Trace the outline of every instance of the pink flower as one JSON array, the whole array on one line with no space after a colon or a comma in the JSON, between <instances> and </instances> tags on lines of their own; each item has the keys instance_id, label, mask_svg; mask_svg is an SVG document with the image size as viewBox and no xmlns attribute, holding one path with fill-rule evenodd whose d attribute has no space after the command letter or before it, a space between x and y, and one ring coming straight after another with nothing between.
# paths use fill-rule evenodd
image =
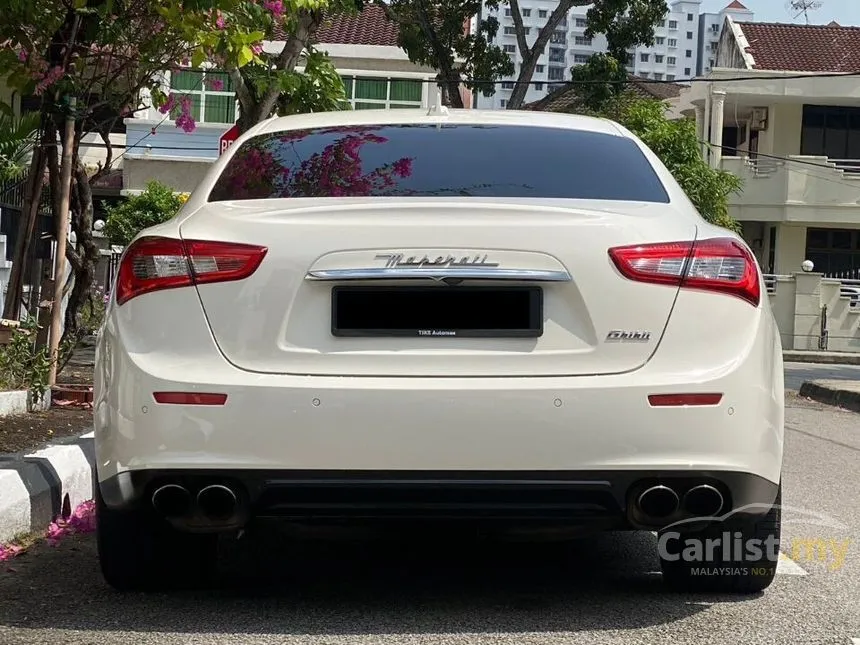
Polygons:
<instances>
[{"instance_id":1,"label":"pink flower","mask_svg":"<svg viewBox=\"0 0 860 645\"><path fill-rule=\"evenodd\" d=\"M24 62L28 60L29 55L27 51L23 49L19 51L18 56L19 61Z\"/></svg>"},{"instance_id":2,"label":"pink flower","mask_svg":"<svg viewBox=\"0 0 860 645\"><path fill-rule=\"evenodd\" d=\"M170 94L164 104L157 109L163 114L167 114L173 110L176 105L176 100L174 94Z\"/></svg>"},{"instance_id":3,"label":"pink flower","mask_svg":"<svg viewBox=\"0 0 860 645\"><path fill-rule=\"evenodd\" d=\"M216 21L216 27L223 30L226 26L226 22L223 15L220 11L218 11Z\"/></svg>"},{"instance_id":4,"label":"pink flower","mask_svg":"<svg viewBox=\"0 0 860 645\"><path fill-rule=\"evenodd\" d=\"M59 66L55 66L48 71L48 72L39 82L35 87L34 94L38 96L44 93L47 88L54 84L62 78L64 74L63 68Z\"/></svg>"},{"instance_id":5,"label":"pink flower","mask_svg":"<svg viewBox=\"0 0 860 645\"><path fill-rule=\"evenodd\" d=\"M266 0L264 3L264 7L272 13L274 17L279 18L283 16L285 12L285 9L282 0Z\"/></svg>"},{"instance_id":6,"label":"pink flower","mask_svg":"<svg viewBox=\"0 0 860 645\"><path fill-rule=\"evenodd\" d=\"M6 546L0 545L0 562L10 560L18 555L24 551L23 547L15 545L10 545Z\"/></svg>"},{"instance_id":7,"label":"pink flower","mask_svg":"<svg viewBox=\"0 0 860 645\"><path fill-rule=\"evenodd\" d=\"M263 45L259 43L251 46L251 48L255 55L259 55L263 50Z\"/></svg>"},{"instance_id":8,"label":"pink flower","mask_svg":"<svg viewBox=\"0 0 860 645\"><path fill-rule=\"evenodd\" d=\"M224 87L224 82L220 79L212 79L208 81L209 89L212 91L222 91Z\"/></svg>"}]
</instances>

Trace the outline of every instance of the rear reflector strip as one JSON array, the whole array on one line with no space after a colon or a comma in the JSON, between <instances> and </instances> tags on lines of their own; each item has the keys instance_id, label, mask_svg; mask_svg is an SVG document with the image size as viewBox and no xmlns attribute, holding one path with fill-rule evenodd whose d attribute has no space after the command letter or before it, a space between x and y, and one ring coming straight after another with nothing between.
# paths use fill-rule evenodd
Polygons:
<instances>
[{"instance_id":1,"label":"rear reflector strip","mask_svg":"<svg viewBox=\"0 0 860 645\"><path fill-rule=\"evenodd\" d=\"M655 394L647 396L650 405L656 407L704 406L713 406L719 404L723 395L720 393L690 393L686 394Z\"/></svg>"},{"instance_id":2,"label":"rear reflector strip","mask_svg":"<svg viewBox=\"0 0 860 645\"><path fill-rule=\"evenodd\" d=\"M224 405L227 399L227 395L219 393L172 392L154 392L153 396L156 402L162 404L193 405Z\"/></svg>"}]
</instances>

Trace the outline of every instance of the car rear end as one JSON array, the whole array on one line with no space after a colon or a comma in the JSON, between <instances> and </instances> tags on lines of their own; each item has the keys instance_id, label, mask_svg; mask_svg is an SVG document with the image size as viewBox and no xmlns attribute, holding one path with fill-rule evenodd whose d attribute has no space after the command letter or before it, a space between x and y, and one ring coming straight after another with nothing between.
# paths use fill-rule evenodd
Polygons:
<instances>
[{"instance_id":1,"label":"car rear end","mask_svg":"<svg viewBox=\"0 0 860 645\"><path fill-rule=\"evenodd\" d=\"M703 222L659 160L629 133L609 122L556 115L514 119L508 115L395 116L390 113L353 116L350 127L334 127L331 114L268 123L242 138L214 167L177 219L144 232L126 251L99 347L95 411L101 493L109 509L153 508L181 530L220 531L240 527L251 517L271 516L298 521L434 519L655 529L695 511L721 512L776 498L782 454L781 350L756 262L740 237Z\"/></svg>"}]
</instances>

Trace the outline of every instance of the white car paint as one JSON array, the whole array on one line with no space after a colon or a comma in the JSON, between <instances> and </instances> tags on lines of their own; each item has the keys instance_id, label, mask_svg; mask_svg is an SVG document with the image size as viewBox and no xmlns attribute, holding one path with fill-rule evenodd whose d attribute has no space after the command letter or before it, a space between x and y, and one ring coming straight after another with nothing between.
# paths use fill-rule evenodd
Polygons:
<instances>
[{"instance_id":1,"label":"white car paint","mask_svg":"<svg viewBox=\"0 0 860 645\"><path fill-rule=\"evenodd\" d=\"M704 222L660 160L626 129L607 121L558 114L467 111L428 115L423 111L397 110L324 113L268 120L241 137L215 164L176 218L139 234L266 245L269 251L256 271L244 280L157 291L109 306L98 343L95 388L95 432L99 481L141 469L314 469L431 471L608 471L617 470L738 471L779 483L783 449L783 373L780 341L763 284L758 305L721 293L630 281L619 274L607 254L608 247L661 241L730 238L747 248L739 236ZM308 199L207 203L207 195L232 155L252 136L288 128L396 122L500 123L590 130L635 139L672 198L669 204L466 198ZM329 283L305 279L311 270L358 267L379 253L412 249L443 252L460 249L489 254L503 265L563 269L571 274L571 282L545 283L546 331L537 339L336 338L330 334ZM658 407L649 404L649 394L722 393L719 404ZM226 393L225 405L156 404L153 392ZM606 343L612 330L648 330L649 342Z\"/></svg>"}]
</instances>

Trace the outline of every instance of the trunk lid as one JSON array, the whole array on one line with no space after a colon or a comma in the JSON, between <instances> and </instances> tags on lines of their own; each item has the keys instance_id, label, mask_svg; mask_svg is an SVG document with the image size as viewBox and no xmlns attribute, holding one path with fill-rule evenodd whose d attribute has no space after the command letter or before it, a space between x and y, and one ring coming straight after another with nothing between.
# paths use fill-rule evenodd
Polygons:
<instances>
[{"instance_id":1,"label":"trunk lid","mask_svg":"<svg viewBox=\"0 0 860 645\"><path fill-rule=\"evenodd\" d=\"M609 374L633 370L645 364L657 347L672 310L678 288L630 281L619 273L606 252L612 247L630 244L695 239L696 227L692 220L674 212L671 204L615 202L568 202L521 200L347 198L263 200L207 204L180 224L184 239L218 240L267 246L267 255L253 276L240 281L197 285L197 291L215 341L228 361L242 369L261 373L374 376L548 376ZM427 287L449 290L476 286L541 288L543 332L538 336L500 337L437 334L389 336L334 335L332 319L332 288L357 287ZM392 302L402 317L442 314L436 305L427 308L392 291L392 300L369 300L349 315L383 318L394 315L379 303ZM452 302L453 309L473 307L472 316L484 315L479 294ZM409 272L426 270L437 278L409 278ZM383 278L379 271L386 268L407 279ZM449 285L438 276L456 278Z\"/></svg>"}]
</instances>

